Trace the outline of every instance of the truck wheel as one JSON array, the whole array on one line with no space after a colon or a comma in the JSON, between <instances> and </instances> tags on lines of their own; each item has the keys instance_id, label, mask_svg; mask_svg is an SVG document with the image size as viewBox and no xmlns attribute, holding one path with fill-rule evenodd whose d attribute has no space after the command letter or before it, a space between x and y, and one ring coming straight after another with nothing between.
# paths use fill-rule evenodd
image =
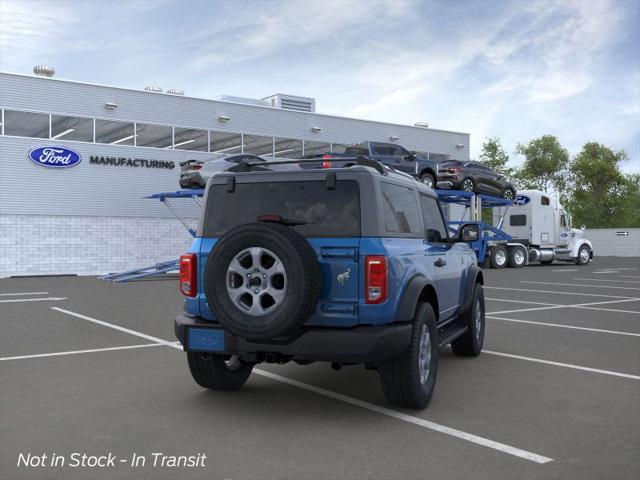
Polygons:
<instances>
[{"instance_id":1,"label":"truck wheel","mask_svg":"<svg viewBox=\"0 0 640 480\"><path fill-rule=\"evenodd\" d=\"M519 268L525 265L526 260L527 256L527 253L524 248L516 246L517 247L508 247L508 267L513 268Z\"/></svg>"},{"instance_id":2,"label":"truck wheel","mask_svg":"<svg viewBox=\"0 0 640 480\"><path fill-rule=\"evenodd\" d=\"M189 368L192 376L199 385L205 388L217 390L238 390L243 386L249 377L253 368L253 364L244 363L236 356L230 357L221 355L196 352L187 352Z\"/></svg>"},{"instance_id":3,"label":"truck wheel","mask_svg":"<svg viewBox=\"0 0 640 480\"><path fill-rule=\"evenodd\" d=\"M289 227L277 224L261 222L241 225L233 228L221 236L210 255L205 268L204 289L209 306L219 322L232 333L249 341L266 341L292 331L304 324L314 312L321 293L323 273L314 251L307 239Z\"/></svg>"},{"instance_id":4,"label":"truck wheel","mask_svg":"<svg viewBox=\"0 0 640 480\"><path fill-rule=\"evenodd\" d=\"M439 340L434 311L429 303L419 303L416 310L410 346L401 356L381 364L378 369L382 387L385 397L389 403L395 406L406 408L426 408L433 394L437 374L439 347Z\"/></svg>"},{"instance_id":5,"label":"truck wheel","mask_svg":"<svg viewBox=\"0 0 640 480\"><path fill-rule=\"evenodd\" d=\"M507 251L505 247L501 245L496 245L491 247L490 264L491 268L498 269L504 268L506 265L508 260L508 256Z\"/></svg>"},{"instance_id":6,"label":"truck wheel","mask_svg":"<svg viewBox=\"0 0 640 480\"><path fill-rule=\"evenodd\" d=\"M460 317L462 325L467 327L467 332L463 335L452 342L451 346L454 353L461 356L477 356L481 353L485 332L485 303L484 299L483 288L480 283L476 283L474 288L472 301L470 309Z\"/></svg>"},{"instance_id":7,"label":"truck wheel","mask_svg":"<svg viewBox=\"0 0 640 480\"><path fill-rule=\"evenodd\" d=\"M435 188L435 180L433 175L429 173L423 173L420 177L421 182L430 188Z\"/></svg>"},{"instance_id":8,"label":"truck wheel","mask_svg":"<svg viewBox=\"0 0 640 480\"><path fill-rule=\"evenodd\" d=\"M590 258L590 250L588 246L586 245L582 245L579 250L576 259L576 264L579 265L585 265L589 262Z\"/></svg>"}]
</instances>

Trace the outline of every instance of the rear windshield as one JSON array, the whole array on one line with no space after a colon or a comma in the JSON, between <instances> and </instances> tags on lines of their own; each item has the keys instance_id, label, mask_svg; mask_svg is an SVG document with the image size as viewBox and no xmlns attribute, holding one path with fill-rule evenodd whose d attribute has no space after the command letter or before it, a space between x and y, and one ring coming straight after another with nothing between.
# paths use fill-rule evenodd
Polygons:
<instances>
[{"instance_id":1,"label":"rear windshield","mask_svg":"<svg viewBox=\"0 0 640 480\"><path fill-rule=\"evenodd\" d=\"M337 180L335 190L328 190L326 181L278 182L270 183L237 183L233 193L227 192L227 185L212 185L209 191L204 222L204 237L218 237L234 226L245 223L256 222L259 215L277 215L290 220L308 222L304 225L298 225L290 227L308 237L347 237L360 235L360 208L358 183L354 180Z\"/></svg>"}]
</instances>

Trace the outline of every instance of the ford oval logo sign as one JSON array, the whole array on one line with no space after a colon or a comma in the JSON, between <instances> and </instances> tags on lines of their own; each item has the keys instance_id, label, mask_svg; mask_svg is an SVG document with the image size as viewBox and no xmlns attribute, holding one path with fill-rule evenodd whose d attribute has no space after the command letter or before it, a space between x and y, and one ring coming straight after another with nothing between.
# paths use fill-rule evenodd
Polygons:
<instances>
[{"instance_id":1,"label":"ford oval logo sign","mask_svg":"<svg viewBox=\"0 0 640 480\"><path fill-rule=\"evenodd\" d=\"M529 204L530 199L528 196L522 195L517 195L516 198L513 203L518 206L527 204L528 202Z\"/></svg>"},{"instance_id":2,"label":"ford oval logo sign","mask_svg":"<svg viewBox=\"0 0 640 480\"><path fill-rule=\"evenodd\" d=\"M34 149L29 152L28 156L30 160L37 164L45 167L58 168L66 168L74 166L80 163L82 159L81 155L75 151L67 148L55 146L48 146L46 147L39 147Z\"/></svg>"}]
</instances>

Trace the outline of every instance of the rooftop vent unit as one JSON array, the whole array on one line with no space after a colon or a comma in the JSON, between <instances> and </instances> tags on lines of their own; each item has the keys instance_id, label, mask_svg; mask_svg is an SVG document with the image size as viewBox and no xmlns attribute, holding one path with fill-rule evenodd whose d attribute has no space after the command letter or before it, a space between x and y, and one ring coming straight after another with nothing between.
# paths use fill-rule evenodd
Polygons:
<instances>
[{"instance_id":1,"label":"rooftop vent unit","mask_svg":"<svg viewBox=\"0 0 640 480\"><path fill-rule=\"evenodd\" d=\"M149 85L144 88L145 91L147 91L159 93L163 92L163 89L160 87L152 85Z\"/></svg>"},{"instance_id":2,"label":"rooftop vent unit","mask_svg":"<svg viewBox=\"0 0 640 480\"><path fill-rule=\"evenodd\" d=\"M34 74L38 76L49 77L53 77L55 74L55 68L50 66L40 65L36 65L33 69Z\"/></svg>"},{"instance_id":3,"label":"rooftop vent unit","mask_svg":"<svg viewBox=\"0 0 640 480\"><path fill-rule=\"evenodd\" d=\"M315 99L311 98L282 94L277 94L264 98L263 100L268 102L270 106L285 109L306 112L315 112Z\"/></svg>"},{"instance_id":4,"label":"rooftop vent unit","mask_svg":"<svg viewBox=\"0 0 640 480\"><path fill-rule=\"evenodd\" d=\"M263 100L241 97L226 95L221 95L215 99L222 101L242 104L262 106L269 106L270 104Z\"/></svg>"},{"instance_id":5,"label":"rooftop vent unit","mask_svg":"<svg viewBox=\"0 0 640 480\"><path fill-rule=\"evenodd\" d=\"M185 92L183 90L179 89L169 89L168 91L167 89L167 94L182 96L186 95L185 94Z\"/></svg>"}]
</instances>

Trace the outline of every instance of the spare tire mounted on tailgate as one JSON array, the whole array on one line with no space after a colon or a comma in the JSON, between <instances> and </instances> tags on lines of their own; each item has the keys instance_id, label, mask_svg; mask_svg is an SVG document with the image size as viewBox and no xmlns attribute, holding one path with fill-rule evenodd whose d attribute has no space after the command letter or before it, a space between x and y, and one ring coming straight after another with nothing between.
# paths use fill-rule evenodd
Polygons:
<instances>
[{"instance_id":1,"label":"spare tire mounted on tailgate","mask_svg":"<svg viewBox=\"0 0 640 480\"><path fill-rule=\"evenodd\" d=\"M250 341L266 341L285 334L303 325L314 312L322 289L322 271L313 249L307 239L289 227L273 223L249 223L232 228L220 237L209 257L205 271L204 287L208 305L220 323L232 333Z\"/></svg>"}]
</instances>

